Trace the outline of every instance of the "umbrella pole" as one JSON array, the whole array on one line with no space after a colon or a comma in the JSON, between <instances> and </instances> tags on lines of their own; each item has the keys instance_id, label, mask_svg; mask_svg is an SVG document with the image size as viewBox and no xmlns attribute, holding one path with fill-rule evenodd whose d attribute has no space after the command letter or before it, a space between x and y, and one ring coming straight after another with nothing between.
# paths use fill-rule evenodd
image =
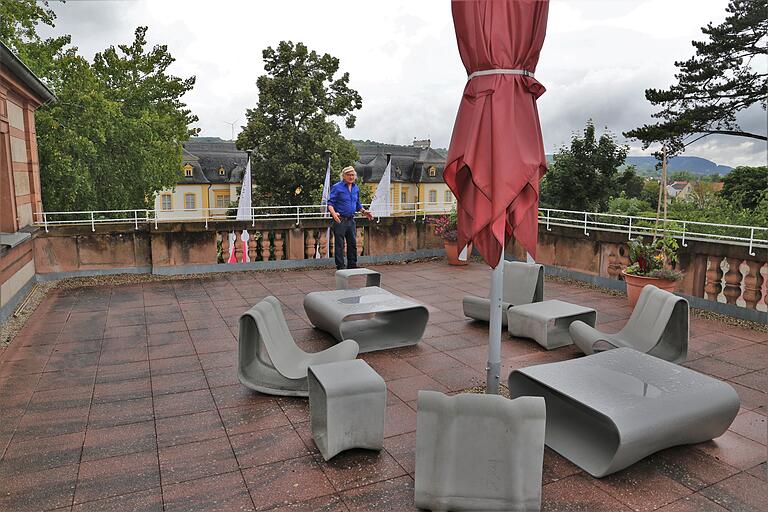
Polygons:
<instances>
[{"instance_id":1,"label":"umbrella pole","mask_svg":"<svg viewBox=\"0 0 768 512\"><path fill-rule=\"evenodd\" d=\"M502 240L501 255L499 261L494 269L492 276L490 295L489 349L487 368L487 379L486 394L498 394L500 381L501 367L500 353L501 339L502 316L503 275L504 253L504 244Z\"/></svg>"}]
</instances>

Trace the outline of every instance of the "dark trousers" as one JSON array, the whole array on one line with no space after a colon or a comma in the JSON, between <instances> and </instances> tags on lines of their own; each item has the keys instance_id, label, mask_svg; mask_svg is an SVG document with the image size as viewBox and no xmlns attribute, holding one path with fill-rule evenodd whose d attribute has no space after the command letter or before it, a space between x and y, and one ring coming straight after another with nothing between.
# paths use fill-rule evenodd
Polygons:
<instances>
[{"instance_id":1,"label":"dark trousers","mask_svg":"<svg viewBox=\"0 0 768 512\"><path fill-rule=\"evenodd\" d=\"M334 253L336 269L345 269L344 254L344 245L346 240L347 258L347 264L346 268L357 268L356 228L354 218L346 218L342 217L340 223L333 222L332 229L334 236Z\"/></svg>"}]
</instances>

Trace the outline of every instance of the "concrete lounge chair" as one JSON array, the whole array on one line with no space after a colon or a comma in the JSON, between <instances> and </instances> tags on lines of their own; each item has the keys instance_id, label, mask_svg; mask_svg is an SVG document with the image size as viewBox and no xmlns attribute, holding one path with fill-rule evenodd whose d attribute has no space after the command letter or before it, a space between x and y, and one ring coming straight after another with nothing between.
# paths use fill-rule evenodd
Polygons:
<instances>
[{"instance_id":1,"label":"concrete lounge chair","mask_svg":"<svg viewBox=\"0 0 768 512\"><path fill-rule=\"evenodd\" d=\"M541 397L523 397L512 400L496 395L462 394L451 397L432 391L419 391L417 406L415 501L417 507L435 511L464 510L488 511L495 510L540 511L545 428L545 403Z\"/></svg>"},{"instance_id":2,"label":"concrete lounge chair","mask_svg":"<svg viewBox=\"0 0 768 512\"><path fill-rule=\"evenodd\" d=\"M290 396L308 396L307 370L309 366L333 362L356 359L359 349L358 344L352 340L345 340L323 351L311 354L303 351L297 346L288 328L279 302L274 296L268 296L241 316L239 328L238 355L238 377L240 382L248 388L268 394Z\"/></svg>"},{"instance_id":3,"label":"concrete lounge chair","mask_svg":"<svg viewBox=\"0 0 768 512\"><path fill-rule=\"evenodd\" d=\"M541 302L543 298L544 269L542 265L511 261L505 261L504 266L502 304L503 311L501 324L506 326L508 321L506 311L509 307L536 302ZM467 295L463 299L463 308L465 316L482 321L489 321L490 313L490 302L488 298Z\"/></svg>"},{"instance_id":4,"label":"concrete lounge chair","mask_svg":"<svg viewBox=\"0 0 768 512\"><path fill-rule=\"evenodd\" d=\"M621 470L656 452L673 446L699 443L721 436L739 412L740 400L735 390L725 382L629 348L618 348L576 359L521 368L510 373L508 381L511 397L530 396L544 397L546 404L546 445L598 479Z\"/></svg>"},{"instance_id":5,"label":"concrete lounge chair","mask_svg":"<svg viewBox=\"0 0 768 512\"><path fill-rule=\"evenodd\" d=\"M651 285L647 285L643 289L636 305L625 327L615 334L606 334L580 321L570 323L569 330L574 343L587 355L620 347L628 347L676 363L686 360L689 332L689 317L688 304L685 299Z\"/></svg>"},{"instance_id":6,"label":"concrete lounge chair","mask_svg":"<svg viewBox=\"0 0 768 512\"><path fill-rule=\"evenodd\" d=\"M336 290L343 290L352 288L350 281L352 277L361 276L365 276L366 280L365 287L377 286L381 286L381 275L379 272L366 268L361 267L353 269L343 269L335 271Z\"/></svg>"}]
</instances>

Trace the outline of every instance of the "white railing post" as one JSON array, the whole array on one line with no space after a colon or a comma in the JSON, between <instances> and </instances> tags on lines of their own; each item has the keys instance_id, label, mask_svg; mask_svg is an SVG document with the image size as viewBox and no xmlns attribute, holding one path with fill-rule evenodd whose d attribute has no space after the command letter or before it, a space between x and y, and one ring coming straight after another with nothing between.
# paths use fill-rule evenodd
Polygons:
<instances>
[{"instance_id":1,"label":"white railing post","mask_svg":"<svg viewBox=\"0 0 768 512\"><path fill-rule=\"evenodd\" d=\"M134 210L134 218L135 228L137 231L138 227L138 210Z\"/></svg>"},{"instance_id":2,"label":"white railing post","mask_svg":"<svg viewBox=\"0 0 768 512\"><path fill-rule=\"evenodd\" d=\"M205 228L207 231L208 227L208 218L210 214L210 209L206 209L205 212Z\"/></svg>"},{"instance_id":3,"label":"white railing post","mask_svg":"<svg viewBox=\"0 0 768 512\"><path fill-rule=\"evenodd\" d=\"M255 227L255 210L253 206L252 205L249 209L252 222L252 227Z\"/></svg>"},{"instance_id":4,"label":"white railing post","mask_svg":"<svg viewBox=\"0 0 768 512\"><path fill-rule=\"evenodd\" d=\"M682 239L681 243L682 247L688 247L688 245L686 242L686 222L684 222L682 223L683 227L683 230Z\"/></svg>"},{"instance_id":5,"label":"white railing post","mask_svg":"<svg viewBox=\"0 0 768 512\"><path fill-rule=\"evenodd\" d=\"M300 225L300 206L296 206L296 226Z\"/></svg>"},{"instance_id":6,"label":"white railing post","mask_svg":"<svg viewBox=\"0 0 768 512\"><path fill-rule=\"evenodd\" d=\"M91 222L92 232L95 232L95 228L94 213L93 211L90 212Z\"/></svg>"},{"instance_id":7,"label":"white railing post","mask_svg":"<svg viewBox=\"0 0 768 512\"><path fill-rule=\"evenodd\" d=\"M632 217L630 216L627 218L629 219L628 230L628 239L631 240L632 238Z\"/></svg>"},{"instance_id":8,"label":"white railing post","mask_svg":"<svg viewBox=\"0 0 768 512\"><path fill-rule=\"evenodd\" d=\"M546 229L547 231L551 231L550 222L550 216L551 212L548 208L546 211L547 212L546 219Z\"/></svg>"},{"instance_id":9,"label":"white railing post","mask_svg":"<svg viewBox=\"0 0 768 512\"><path fill-rule=\"evenodd\" d=\"M588 216L588 212L584 212L584 234L589 237L589 233L587 229Z\"/></svg>"},{"instance_id":10,"label":"white railing post","mask_svg":"<svg viewBox=\"0 0 768 512\"><path fill-rule=\"evenodd\" d=\"M47 219L47 215L44 211L43 214L43 221L46 233L47 232L49 232L48 228Z\"/></svg>"},{"instance_id":11,"label":"white railing post","mask_svg":"<svg viewBox=\"0 0 768 512\"><path fill-rule=\"evenodd\" d=\"M752 227L750 231L749 250L749 254L750 256L754 256L757 254L753 251L754 233L754 227Z\"/></svg>"},{"instance_id":12,"label":"white railing post","mask_svg":"<svg viewBox=\"0 0 768 512\"><path fill-rule=\"evenodd\" d=\"M154 221L154 226L157 231L158 227L158 212L156 208L154 211L153 209Z\"/></svg>"}]
</instances>

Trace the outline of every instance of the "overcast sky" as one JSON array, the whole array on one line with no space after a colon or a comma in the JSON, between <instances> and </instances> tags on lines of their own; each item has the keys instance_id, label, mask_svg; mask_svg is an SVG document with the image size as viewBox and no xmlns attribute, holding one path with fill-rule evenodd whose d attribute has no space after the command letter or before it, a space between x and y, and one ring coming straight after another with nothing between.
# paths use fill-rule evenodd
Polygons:
<instances>
[{"instance_id":1,"label":"overcast sky","mask_svg":"<svg viewBox=\"0 0 768 512\"><path fill-rule=\"evenodd\" d=\"M256 78L263 73L261 50L282 40L302 41L317 52L327 52L341 59L341 70L351 73L351 86L359 91L364 101L355 129L343 130L345 137L408 145L415 138L432 138L433 147L447 147L466 77L458 53L448 0L291 0L269 1L206 0L71 0L64 4L52 3L58 17L54 34L71 33L73 42L88 57L110 45L131 42L135 26L147 25L150 44L167 44L176 61L170 70L180 76L197 76L196 86L184 99L200 120L201 135L231 138L233 121L235 137L245 122L245 111L257 102ZM699 28L710 22L718 24L725 18L726 0L551 0L547 35L536 75L548 90L538 101L546 149L549 154L565 143L592 118L599 128L607 127L624 143L620 133L650 121L654 108L643 98L646 87L666 88L674 81L674 61L692 57L691 40L703 38ZM704 157L724 165L766 165L766 145L763 141L712 135L689 147L685 154ZM752 108L740 117L743 130L766 133L766 115L760 108ZM641 154L638 143L631 143L631 154Z\"/></svg>"}]
</instances>

